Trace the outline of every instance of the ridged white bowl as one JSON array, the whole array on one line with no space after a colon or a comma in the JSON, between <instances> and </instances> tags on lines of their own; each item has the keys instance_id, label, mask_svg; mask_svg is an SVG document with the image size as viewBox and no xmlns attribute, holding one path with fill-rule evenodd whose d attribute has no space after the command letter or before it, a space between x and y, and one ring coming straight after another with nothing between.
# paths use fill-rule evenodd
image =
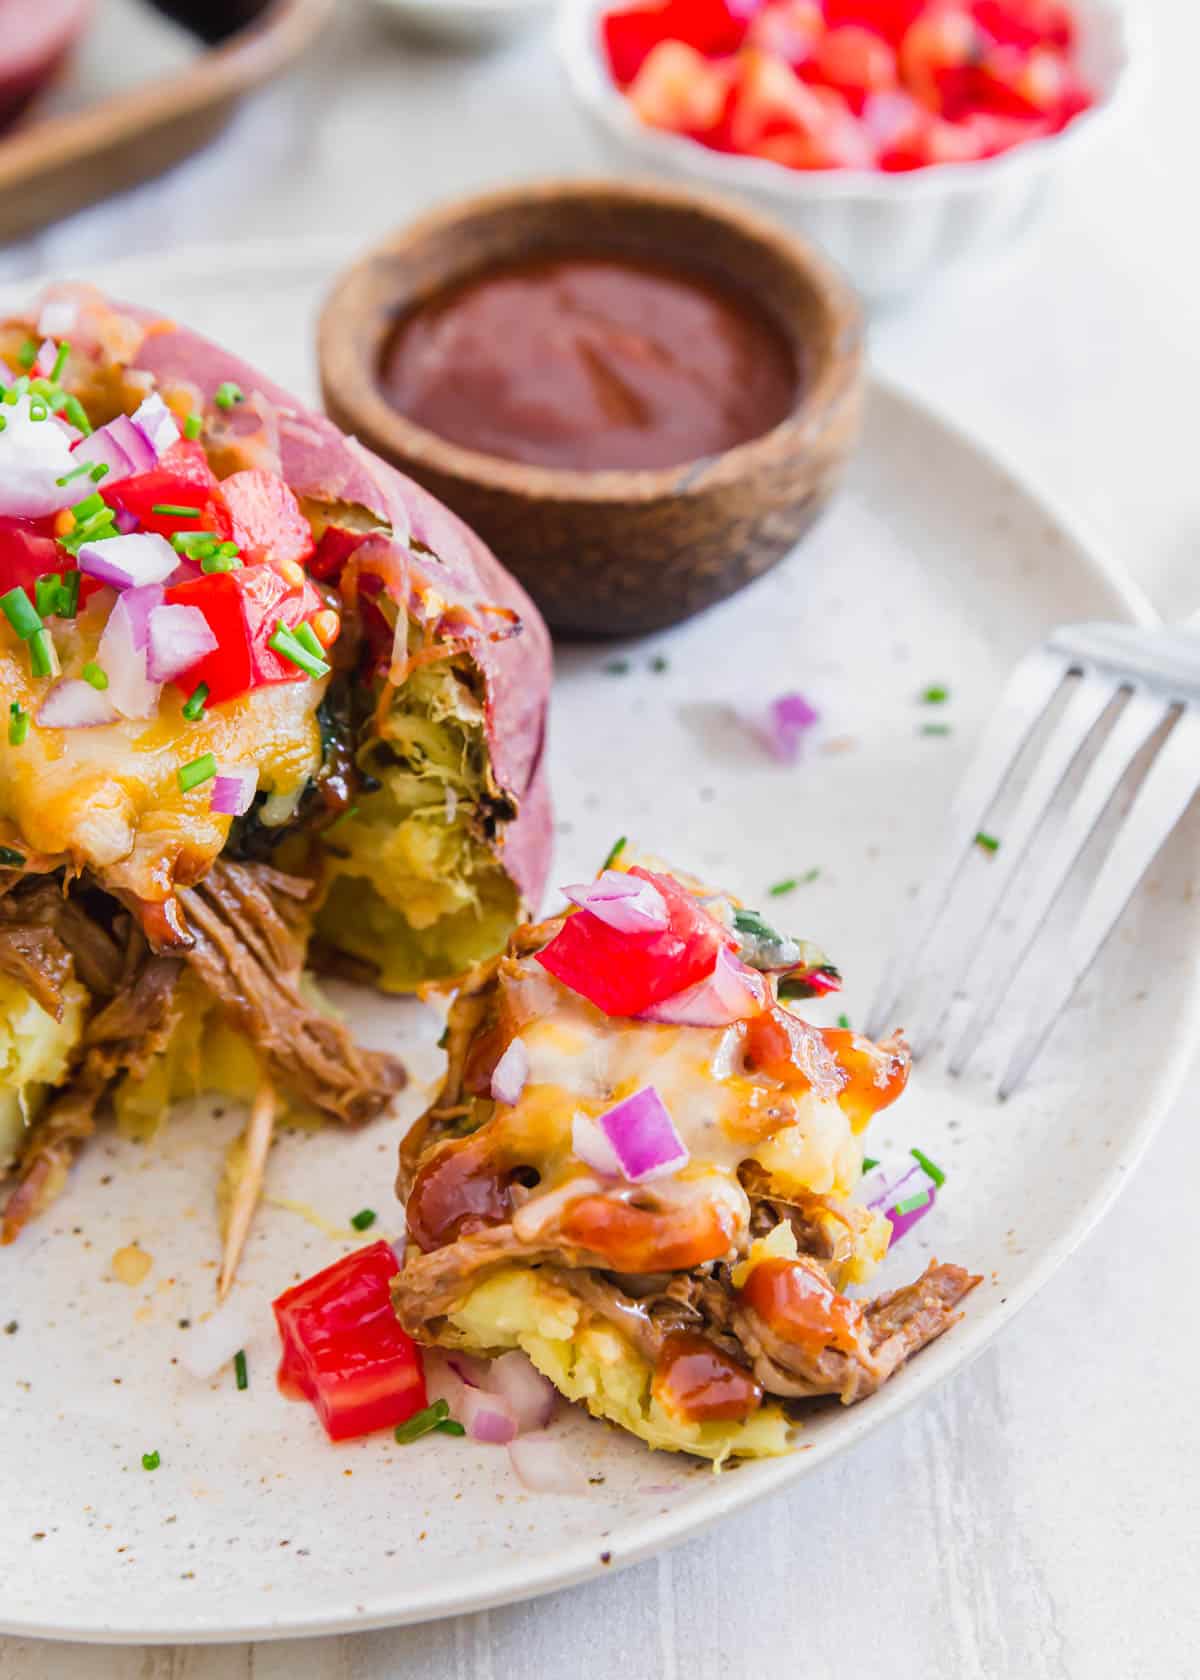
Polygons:
<instances>
[{"instance_id":1,"label":"ridged white bowl","mask_svg":"<svg viewBox=\"0 0 1200 1680\"><path fill-rule=\"evenodd\" d=\"M554 0L371 0L373 11L383 22L405 33L430 42L469 48L490 46L545 19L553 8Z\"/></svg>"},{"instance_id":2,"label":"ridged white bowl","mask_svg":"<svg viewBox=\"0 0 1200 1680\"><path fill-rule=\"evenodd\" d=\"M1075 0L1080 26L1079 62L1098 102L1055 136L1027 142L996 158L973 163L936 165L904 174L852 170L798 172L769 161L714 152L693 141L643 125L611 79L601 43L600 20L620 0L567 0L560 17L558 36L561 58L575 95L623 157L750 198L818 242L869 298L882 299L912 290L949 263L1004 246L1026 227L1064 166L1129 110L1139 92L1148 56L1144 18L1135 0Z\"/></svg>"}]
</instances>

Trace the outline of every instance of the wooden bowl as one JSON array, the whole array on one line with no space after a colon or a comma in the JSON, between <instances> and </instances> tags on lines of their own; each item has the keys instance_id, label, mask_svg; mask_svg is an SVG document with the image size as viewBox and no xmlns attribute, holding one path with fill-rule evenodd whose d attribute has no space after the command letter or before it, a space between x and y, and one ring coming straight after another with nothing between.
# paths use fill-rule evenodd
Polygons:
<instances>
[{"instance_id":1,"label":"wooden bowl","mask_svg":"<svg viewBox=\"0 0 1200 1680\"><path fill-rule=\"evenodd\" d=\"M829 500L858 435L863 387L862 315L850 287L803 241L739 206L687 190L607 181L557 181L523 186L451 204L422 218L369 252L339 279L324 308L319 327L319 360L325 404L335 421L431 491L470 524L525 585L556 632L632 635L672 625L732 594L774 565L808 528ZM395 322L449 284L509 260L563 251L588 251L658 260L732 287L764 311L784 333L805 373L793 409L773 431L725 453L661 471L568 471L518 464L456 446L401 416L382 395L378 370Z\"/></svg>"}]
</instances>

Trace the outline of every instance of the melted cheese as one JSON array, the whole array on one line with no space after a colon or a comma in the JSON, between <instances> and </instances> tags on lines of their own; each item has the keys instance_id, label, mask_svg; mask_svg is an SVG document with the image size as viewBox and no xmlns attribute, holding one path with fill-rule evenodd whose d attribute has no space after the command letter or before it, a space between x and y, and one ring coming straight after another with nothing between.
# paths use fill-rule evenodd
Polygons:
<instances>
[{"instance_id":1,"label":"melted cheese","mask_svg":"<svg viewBox=\"0 0 1200 1680\"><path fill-rule=\"evenodd\" d=\"M633 1201L645 1193L637 1186L601 1180L572 1151L572 1121L577 1112L596 1117L648 1084L655 1086L688 1150L688 1162L672 1175L652 1181L653 1200L685 1225L690 1214L717 1207L730 1215L740 1252L747 1242L750 1205L738 1173L743 1163L757 1162L769 1175L778 1192L849 1193L861 1175L862 1148L837 1100L819 1098L811 1091L784 1090L777 1081L745 1069L738 1026L710 1029L611 1019L528 960L506 966L501 978L506 1016L517 1023L529 1058L529 1077L515 1106L498 1105L488 1125L507 1157L537 1167L539 1186L522 1199L513 1223L524 1240L537 1240L577 1197L599 1194L612 1201Z\"/></svg>"},{"instance_id":2,"label":"melted cheese","mask_svg":"<svg viewBox=\"0 0 1200 1680\"><path fill-rule=\"evenodd\" d=\"M316 714L325 685L309 681L263 686L234 701L212 708L193 723L182 717L183 694L169 684L163 689L157 714L150 719L72 730L41 728L36 714L52 684L30 676L28 655L5 623L0 648L0 717L6 718L14 701L31 715L30 729L21 746L0 751L0 814L7 842L43 857L49 869L62 862L75 869L90 868L107 887L150 900L164 900L174 885L198 879L218 856L228 837L231 819L210 812L211 783L185 793L179 788L178 770L210 751L220 766L258 768L260 790L285 796L298 793L321 764L321 740ZM77 676L95 652L105 613L94 609L81 616L73 630L57 635L65 676Z\"/></svg>"}]
</instances>

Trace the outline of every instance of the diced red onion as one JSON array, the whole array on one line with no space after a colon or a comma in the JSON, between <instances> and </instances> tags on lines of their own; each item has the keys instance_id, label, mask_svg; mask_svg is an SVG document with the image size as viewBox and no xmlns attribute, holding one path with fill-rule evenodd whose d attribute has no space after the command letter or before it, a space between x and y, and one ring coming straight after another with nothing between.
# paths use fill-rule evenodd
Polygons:
<instances>
[{"instance_id":1,"label":"diced red onion","mask_svg":"<svg viewBox=\"0 0 1200 1680\"><path fill-rule=\"evenodd\" d=\"M53 372L57 360L58 350L56 345L51 338L47 337L43 341L38 351L34 364L34 372L41 377L49 378Z\"/></svg>"},{"instance_id":2,"label":"diced red onion","mask_svg":"<svg viewBox=\"0 0 1200 1680\"><path fill-rule=\"evenodd\" d=\"M598 1120L577 1110L572 1119L572 1148L575 1155L587 1165L603 1176L618 1178L622 1175L621 1163Z\"/></svg>"},{"instance_id":3,"label":"diced red onion","mask_svg":"<svg viewBox=\"0 0 1200 1680\"><path fill-rule=\"evenodd\" d=\"M158 459L174 444L179 441L181 435L171 412L157 393L151 393L138 407L131 418L133 424L142 434Z\"/></svg>"},{"instance_id":4,"label":"diced red onion","mask_svg":"<svg viewBox=\"0 0 1200 1680\"><path fill-rule=\"evenodd\" d=\"M529 1076L530 1064L528 1051L521 1037L513 1039L495 1066L491 1080L491 1094L494 1100L509 1106L515 1105L519 1100Z\"/></svg>"},{"instance_id":5,"label":"diced red onion","mask_svg":"<svg viewBox=\"0 0 1200 1680\"><path fill-rule=\"evenodd\" d=\"M638 1018L667 1024L718 1027L761 1013L768 1003L767 986L762 974L744 964L726 945L719 948L713 972L703 980L644 1011Z\"/></svg>"},{"instance_id":6,"label":"diced red onion","mask_svg":"<svg viewBox=\"0 0 1200 1680\"><path fill-rule=\"evenodd\" d=\"M79 310L78 302L75 298L50 296L43 304L37 322L37 332L46 338L59 339L70 336L77 322Z\"/></svg>"},{"instance_id":7,"label":"diced red onion","mask_svg":"<svg viewBox=\"0 0 1200 1680\"><path fill-rule=\"evenodd\" d=\"M432 1404L439 1400L445 1400L449 1408L449 1416L460 1422L466 1386L446 1356L433 1350L426 1350L423 1359L428 1402Z\"/></svg>"},{"instance_id":8,"label":"diced red onion","mask_svg":"<svg viewBox=\"0 0 1200 1680\"><path fill-rule=\"evenodd\" d=\"M114 515L114 523L120 535L128 535L140 530L140 521L136 515L124 508L119 508Z\"/></svg>"},{"instance_id":9,"label":"diced red onion","mask_svg":"<svg viewBox=\"0 0 1200 1680\"><path fill-rule=\"evenodd\" d=\"M483 1388L488 1361L460 1352L454 1352L448 1355L448 1363L466 1386L473 1388Z\"/></svg>"},{"instance_id":10,"label":"diced red onion","mask_svg":"<svg viewBox=\"0 0 1200 1680\"><path fill-rule=\"evenodd\" d=\"M138 532L85 544L79 549L78 564L81 571L121 590L164 582L177 568L178 556L166 538L154 532Z\"/></svg>"},{"instance_id":11,"label":"diced red onion","mask_svg":"<svg viewBox=\"0 0 1200 1680\"><path fill-rule=\"evenodd\" d=\"M512 1406L502 1396L479 1389L464 1387L460 1418L469 1436L474 1440L488 1444L505 1445L515 1440L518 1433L518 1423Z\"/></svg>"},{"instance_id":12,"label":"diced red onion","mask_svg":"<svg viewBox=\"0 0 1200 1680\"><path fill-rule=\"evenodd\" d=\"M86 461L94 466L105 465L110 469L102 481L106 488L131 476L149 471L157 465L158 454L143 429L126 415L120 415L103 427L99 428L75 448L76 462Z\"/></svg>"},{"instance_id":13,"label":"diced red onion","mask_svg":"<svg viewBox=\"0 0 1200 1680\"><path fill-rule=\"evenodd\" d=\"M866 1205L873 1210L883 1211L893 1226L892 1243L897 1242L934 1207L938 1187L936 1181L916 1162L902 1160L894 1166L876 1168L862 1180L862 1187L867 1197ZM919 1206L904 1213L896 1212L896 1205L925 1192L929 1198Z\"/></svg>"},{"instance_id":14,"label":"diced red onion","mask_svg":"<svg viewBox=\"0 0 1200 1680\"><path fill-rule=\"evenodd\" d=\"M782 763L791 764L797 760L805 733L820 721L820 714L802 694L791 692L775 698L763 711L738 709L737 715L773 758Z\"/></svg>"},{"instance_id":15,"label":"diced red onion","mask_svg":"<svg viewBox=\"0 0 1200 1680\"><path fill-rule=\"evenodd\" d=\"M195 1380L206 1381L217 1375L251 1339L254 1327L249 1311L240 1301L231 1301L220 1307L208 1319L193 1325L180 1347L179 1363Z\"/></svg>"},{"instance_id":16,"label":"diced red onion","mask_svg":"<svg viewBox=\"0 0 1200 1680\"><path fill-rule=\"evenodd\" d=\"M589 1487L586 1465L579 1460L565 1442L555 1436L534 1434L521 1437L510 1444L508 1450L514 1470L522 1484L531 1492L577 1496L586 1495Z\"/></svg>"},{"instance_id":17,"label":"diced red onion","mask_svg":"<svg viewBox=\"0 0 1200 1680\"><path fill-rule=\"evenodd\" d=\"M47 694L37 713L37 723L44 728L65 729L98 727L114 722L118 714L107 693L99 691L83 679L73 678L60 681Z\"/></svg>"},{"instance_id":18,"label":"diced red onion","mask_svg":"<svg viewBox=\"0 0 1200 1680\"><path fill-rule=\"evenodd\" d=\"M218 648L218 641L201 609L195 606L162 604L154 608L148 616L147 673L151 680L160 683L169 681ZM134 542L137 538L115 539Z\"/></svg>"},{"instance_id":19,"label":"diced red onion","mask_svg":"<svg viewBox=\"0 0 1200 1680\"><path fill-rule=\"evenodd\" d=\"M257 789L259 774L257 767L240 768L221 768L213 781L210 803L212 813L234 817L243 815L251 808Z\"/></svg>"},{"instance_id":20,"label":"diced red onion","mask_svg":"<svg viewBox=\"0 0 1200 1680\"><path fill-rule=\"evenodd\" d=\"M689 1153L655 1087L650 1084L599 1117L597 1123L614 1154L621 1176L631 1183L642 1183L668 1174L687 1164Z\"/></svg>"},{"instance_id":21,"label":"diced red onion","mask_svg":"<svg viewBox=\"0 0 1200 1680\"><path fill-rule=\"evenodd\" d=\"M594 883L563 887L563 894L570 902L587 911L618 932L631 934L662 932L670 926L666 902L653 883L620 871L606 870Z\"/></svg>"},{"instance_id":22,"label":"diced red onion","mask_svg":"<svg viewBox=\"0 0 1200 1680\"><path fill-rule=\"evenodd\" d=\"M550 1423L557 1404L557 1391L552 1383L536 1369L523 1352L511 1351L492 1361L486 1374L487 1391L505 1400L515 1416L519 1433L543 1429Z\"/></svg>"},{"instance_id":23,"label":"diced red onion","mask_svg":"<svg viewBox=\"0 0 1200 1680\"><path fill-rule=\"evenodd\" d=\"M146 654L148 610L162 599L162 590L156 586L148 586L146 590L127 590L118 597L101 636L96 657L110 679L106 693L120 715L132 719L152 717L157 707L161 685L150 680L146 668ZM154 602L147 601L152 591Z\"/></svg>"}]
</instances>

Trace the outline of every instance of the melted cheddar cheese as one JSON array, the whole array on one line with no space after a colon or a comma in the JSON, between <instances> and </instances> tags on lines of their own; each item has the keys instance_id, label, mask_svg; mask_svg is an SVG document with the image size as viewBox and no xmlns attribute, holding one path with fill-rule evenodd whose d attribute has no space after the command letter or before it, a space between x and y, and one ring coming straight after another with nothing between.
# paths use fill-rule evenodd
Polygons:
<instances>
[{"instance_id":1,"label":"melted cheddar cheese","mask_svg":"<svg viewBox=\"0 0 1200 1680\"><path fill-rule=\"evenodd\" d=\"M175 885L195 881L207 871L226 843L232 819L211 812L211 782L181 792L178 771L197 758L212 752L219 767L258 768L260 790L285 797L298 795L321 764L322 748L316 713L325 684L308 680L264 686L203 713L195 723L183 717L184 694L167 684L153 718L86 728L43 728L36 721L46 684L31 678L28 655L6 623L0 626L0 717L7 718L13 702L30 714L29 732L20 746L0 754L0 828L7 844L43 859L45 869L64 863L73 870L90 869L106 888L150 901L166 900ZM56 631L64 677L77 677L94 655L112 599L105 590L72 626Z\"/></svg>"}]
</instances>

